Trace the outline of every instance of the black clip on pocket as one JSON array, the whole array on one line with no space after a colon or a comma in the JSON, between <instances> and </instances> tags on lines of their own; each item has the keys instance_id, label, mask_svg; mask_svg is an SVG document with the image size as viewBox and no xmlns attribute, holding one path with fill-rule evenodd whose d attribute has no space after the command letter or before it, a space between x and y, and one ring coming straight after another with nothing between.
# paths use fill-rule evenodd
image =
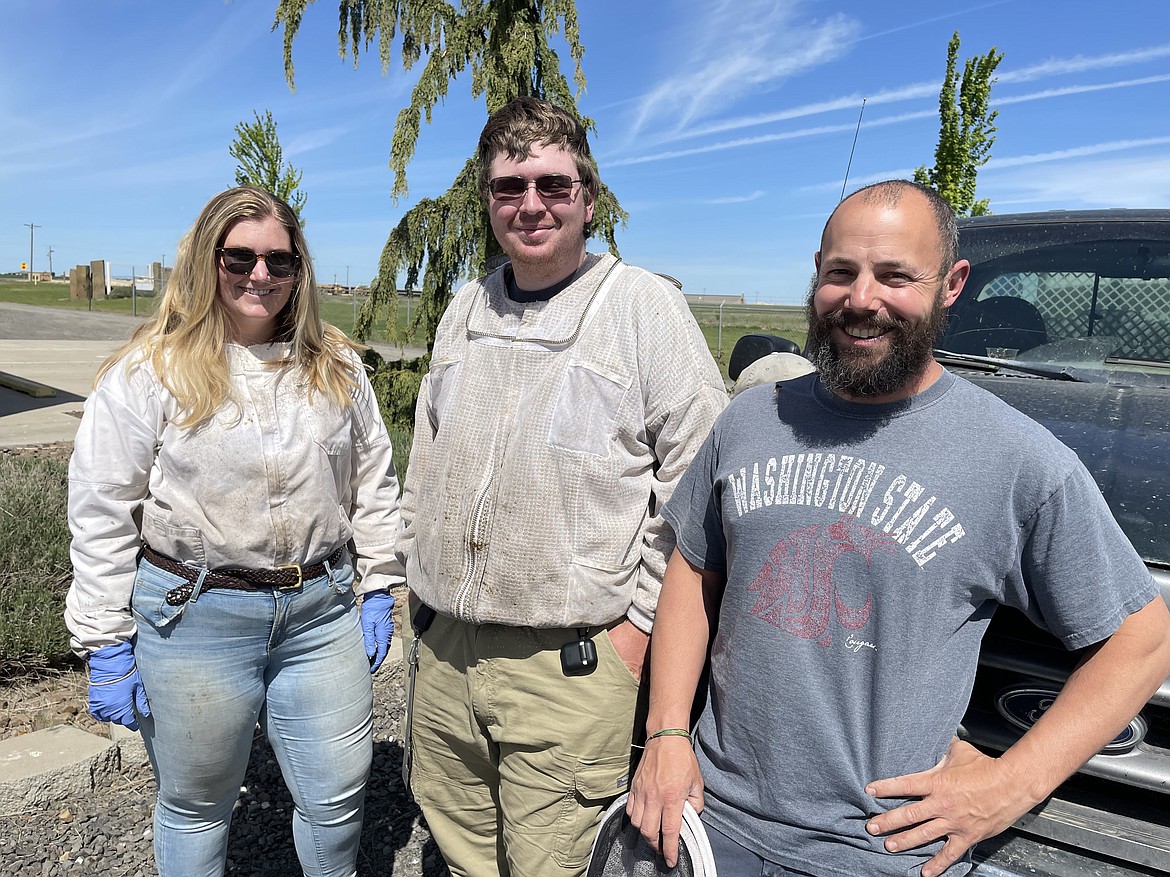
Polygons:
<instances>
[{"instance_id":1,"label":"black clip on pocket","mask_svg":"<svg viewBox=\"0 0 1170 877\"><path fill-rule=\"evenodd\" d=\"M579 676L591 674L596 668L598 661L595 643L588 637L588 628L577 628L577 640L565 644L561 647L560 654L562 669L565 676Z\"/></svg>"}]
</instances>

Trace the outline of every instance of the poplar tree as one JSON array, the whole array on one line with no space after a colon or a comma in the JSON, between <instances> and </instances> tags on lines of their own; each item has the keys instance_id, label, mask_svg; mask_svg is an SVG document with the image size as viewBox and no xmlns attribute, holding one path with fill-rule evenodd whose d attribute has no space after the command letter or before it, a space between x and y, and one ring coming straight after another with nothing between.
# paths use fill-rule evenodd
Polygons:
<instances>
[{"instance_id":1,"label":"poplar tree","mask_svg":"<svg viewBox=\"0 0 1170 877\"><path fill-rule=\"evenodd\" d=\"M994 47L986 54L967 59L960 80L956 72L956 62L960 43L959 32L955 31L949 43L946 70L939 101L940 130L933 168L920 167L915 170L914 180L935 190L949 202L959 216L982 215L989 213L989 199L975 200L978 169L987 162L997 129L994 123L999 111L989 109L991 87L995 81L993 74L1004 55Z\"/></svg>"},{"instance_id":2,"label":"poplar tree","mask_svg":"<svg viewBox=\"0 0 1170 877\"><path fill-rule=\"evenodd\" d=\"M273 194L285 201L292 207L303 227L302 210L307 201L307 195L298 189L303 172L285 163L272 112L267 109L263 118L254 110L255 122L241 122L235 128L236 138L229 148L229 153L239 162L235 174L235 185L255 186Z\"/></svg>"},{"instance_id":3,"label":"poplar tree","mask_svg":"<svg viewBox=\"0 0 1170 877\"><path fill-rule=\"evenodd\" d=\"M415 152L422 121L430 122L435 106L446 98L451 81L459 74L469 74L472 97L484 99L487 115L519 96L533 96L551 101L576 116L588 130L595 131L594 120L580 115L575 102L587 84L581 66L583 54L574 0L464 0L459 6L444 0L339 0L338 48L342 60L351 55L356 69L361 53L369 53L375 40L384 75L392 65L395 42L400 46L400 60L406 73L422 63L408 106L399 111L392 134L389 165L393 173L392 197L395 201L408 194L406 169ZM472 154L444 194L421 200L408 210L390 234L381 254L377 276L354 329L359 338L368 335L375 313L388 310L391 336L402 341L423 329L429 356L440 318L461 278L484 272L489 260L499 253L478 188L474 142L469 144ZM292 46L310 0L279 0L273 30L283 27L285 75L291 89L294 85ZM628 219L613 195L602 183L595 205L594 229L616 255L615 227ZM394 332L398 279L403 276L407 290L417 288L421 276L420 302L403 337ZM551 39L562 34L573 63L573 86L568 82ZM395 381L396 408L406 408L403 393L411 381Z\"/></svg>"}]
</instances>

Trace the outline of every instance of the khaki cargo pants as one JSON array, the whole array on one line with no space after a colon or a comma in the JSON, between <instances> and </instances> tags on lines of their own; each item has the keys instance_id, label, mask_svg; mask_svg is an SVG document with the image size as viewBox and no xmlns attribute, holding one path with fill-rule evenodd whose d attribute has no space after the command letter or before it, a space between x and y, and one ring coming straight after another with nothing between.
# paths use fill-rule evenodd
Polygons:
<instances>
[{"instance_id":1,"label":"khaki cargo pants","mask_svg":"<svg viewBox=\"0 0 1170 877\"><path fill-rule=\"evenodd\" d=\"M627 788L632 769L631 731L643 723L638 684L615 650L605 629L591 628L599 663L590 675L567 677L561 670L560 646L576 638L576 631L467 624L439 614L422 637L414 693L412 730L413 762L410 784L431 832L455 877L567 877L584 873L600 817L607 805Z\"/></svg>"}]
</instances>

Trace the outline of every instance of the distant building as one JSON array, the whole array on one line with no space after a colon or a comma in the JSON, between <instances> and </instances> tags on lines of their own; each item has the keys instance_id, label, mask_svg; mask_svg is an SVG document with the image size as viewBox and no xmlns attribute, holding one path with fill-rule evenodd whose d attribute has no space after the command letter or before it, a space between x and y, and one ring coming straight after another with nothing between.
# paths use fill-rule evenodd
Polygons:
<instances>
[{"instance_id":1,"label":"distant building","mask_svg":"<svg viewBox=\"0 0 1170 877\"><path fill-rule=\"evenodd\" d=\"M688 304L695 305L717 306L721 304L736 305L745 305L745 298L743 294L729 294L725 295L715 294L693 294L687 293L683 295Z\"/></svg>"}]
</instances>

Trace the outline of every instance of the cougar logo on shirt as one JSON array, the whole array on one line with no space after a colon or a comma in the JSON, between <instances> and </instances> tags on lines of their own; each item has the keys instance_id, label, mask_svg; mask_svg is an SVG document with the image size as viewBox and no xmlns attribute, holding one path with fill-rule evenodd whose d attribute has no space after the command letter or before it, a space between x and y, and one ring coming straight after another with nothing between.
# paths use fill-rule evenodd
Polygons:
<instances>
[{"instance_id":1,"label":"cougar logo on shirt","mask_svg":"<svg viewBox=\"0 0 1170 877\"><path fill-rule=\"evenodd\" d=\"M850 606L841 596L832 581L832 571L837 560L847 552L857 552L869 564L874 551L893 553L897 544L895 539L858 524L852 516L844 515L836 523L811 525L792 532L772 549L765 565L747 589L758 594L751 613L782 630L803 638L816 640L827 648L831 643L830 619L834 612L842 627L856 631L869 621L873 597L868 592L861 606Z\"/></svg>"}]
</instances>

